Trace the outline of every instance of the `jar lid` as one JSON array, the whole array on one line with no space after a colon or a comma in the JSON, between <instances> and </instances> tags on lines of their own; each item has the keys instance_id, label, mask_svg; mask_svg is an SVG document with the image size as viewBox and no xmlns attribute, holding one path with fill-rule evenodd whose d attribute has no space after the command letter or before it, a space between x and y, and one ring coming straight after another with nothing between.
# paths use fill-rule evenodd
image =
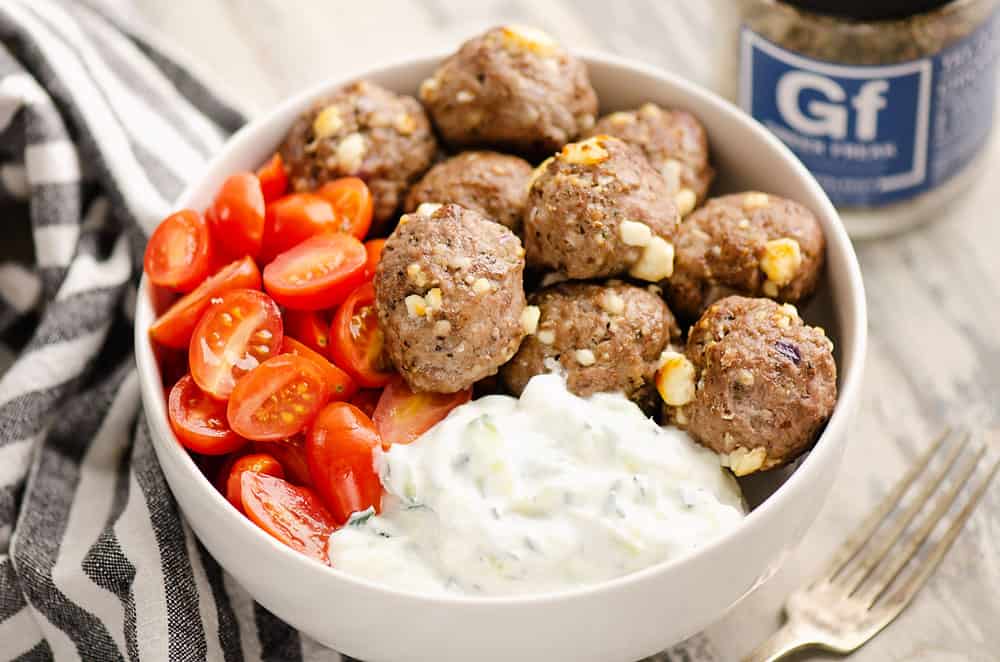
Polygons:
<instances>
[{"instance_id":1,"label":"jar lid","mask_svg":"<svg viewBox=\"0 0 1000 662\"><path fill-rule=\"evenodd\" d=\"M948 4L951 0L782 0L787 4L791 5L803 10L845 18L853 20L870 21L900 19L928 12Z\"/></svg>"}]
</instances>

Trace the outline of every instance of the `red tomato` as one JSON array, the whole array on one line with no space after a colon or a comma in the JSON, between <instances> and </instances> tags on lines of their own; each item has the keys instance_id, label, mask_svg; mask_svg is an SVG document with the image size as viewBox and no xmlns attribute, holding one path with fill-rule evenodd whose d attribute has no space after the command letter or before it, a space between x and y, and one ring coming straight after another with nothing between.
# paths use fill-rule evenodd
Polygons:
<instances>
[{"instance_id":1,"label":"red tomato","mask_svg":"<svg viewBox=\"0 0 1000 662\"><path fill-rule=\"evenodd\" d=\"M316 193L328 201L332 206L338 220L337 230L353 235L361 241L365 238L371 225L373 210L373 198L367 185L360 179L356 177L345 177L328 182L319 188Z\"/></svg>"},{"instance_id":2,"label":"red tomato","mask_svg":"<svg viewBox=\"0 0 1000 662\"><path fill-rule=\"evenodd\" d=\"M161 315L169 309L180 297L178 293L167 288L157 286L150 282L148 286L149 299L154 311L157 316Z\"/></svg>"},{"instance_id":3,"label":"red tomato","mask_svg":"<svg viewBox=\"0 0 1000 662\"><path fill-rule=\"evenodd\" d=\"M276 301L289 308L299 310L318 310L332 307L342 302L354 288L364 281L364 269L367 257L363 244L352 236L341 233L318 234L279 255L264 268L263 279L265 288Z\"/></svg>"},{"instance_id":4,"label":"red tomato","mask_svg":"<svg viewBox=\"0 0 1000 662\"><path fill-rule=\"evenodd\" d=\"M329 324L319 311L297 311L289 309L285 311L283 317L285 334L294 338L322 355L326 356L328 352L329 340Z\"/></svg>"},{"instance_id":5,"label":"red tomato","mask_svg":"<svg viewBox=\"0 0 1000 662\"><path fill-rule=\"evenodd\" d=\"M319 413L308 434L306 447L309 470L316 490L338 524L344 524L352 513L365 510L370 507L379 508L382 491L380 480L374 469L372 452L381 443L373 423L361 410L348 403L336 402L328 405Z\"/></svg>"},{"instance_id":6,"label":"red tomato","mask_svg":"<svg viewBox=\"0 0 1000 662\"><path fill-rule=\"evenodd\" d=\"M265 204L260 182L253 173L237 173L228 177L223 184L212 205L208 214L212 227L212 235L219 249L235 257L247 255L255 258L261 249L265 218Z\"/></svg>"},{"instance_id":7,"label":"red tomato","mask_svg":"<svg viewBox=\"0 0 1000 662\"><path fill-rule=\"evenodd\" d=\"M376 239L365 242L365 246L367 257L365 272L365 276L368 281L374 278L376 268L380 260L381 256L386 240L384 239Z\"/></svg>"},{"instance_id":8,"label":"red tomato","mask_svg":"<svg viewBox=\"0 0 1000 662\"><path fill-rule=\"evenodd\" d=\"M188 373L187 352L173 348L166 347L152 341L151 345L161 376L161 381L164 387L168 389Z\"/></svg>"},{"instance_id":9,"label":"red tomato","mask_svg":"<svg viewBox=\"0 0 1000 662\"><path fill-rule=\"evenodd\" d=\"M246 470L241 477L241 500L247 516L262 529L286 545L327 565L326 545L328 538L337 528L336 523L312 490L306 487L298 487L280 478Z\"/></svg>"},{"instance_id":10,"label":"red tomato","mask_svg":"<svg viewBox=\"0 0 1000 662\"><path fill-rule=\"evenodd\" d=\"M380 388L389 382L394 372L383 353L384 337L378 326L373 285L369 282L357 288L337 310L331 328L331 355L335 363L351 375L360 386L367 388Z\"/></svg>"},{"instance_id":11,"label":"red tomato","mask_svg":"<svg viewBox=\"0 0 1000 662\"><path fill-rule=\"evenodd\" d=\"M254 452L272 455L279 461L286 473L286 479L294 484L311 486L311 478L309 473L305 450L305 433L301 433L280 441L264 442L253 442L252 447Z\"/></svg>"},{"instance_id":12,"label":"red tomato","mask_svg":"<svg viewBox=\"0 0 1000 662\"><path fill-rule=\"evenodd\" d=\"M213 259L211 242L208 225L203 217L197 211L186 209L167 216L157 227L150 238L144 254L144 269L151 283L177 291L189 292L208 276Z\"/></svg>"},{"instance_id":13,"label":"red tomato","mask_svg":"<svg viewBox=\"0 0 1000 662\"><path fill-rule=\"evenodd\" d=\"M243 512L243 507L241 495L241 481L242 473L246 471L265 474L279 478L284 479L285 475L281 464L271 455L260 453L241 456L231 466L227 477L225 494L227 498L239 511Z\"/></svg>"},{"instance_id":14,"label":"red tomato","mask_svg":"<svg viewBox=\"0 0 1000 662\"><path fill-rule=\"evenodd\" d=\"M329 393L323 373L311 360L292 354L280 354L265 361L239 380L231 394L227 410L227 418L232 429L242 436L257 441L276 441L290 437L307 426L327 401Z\"/></svg>"},{"instance_id":15,"label":"red tomato","mask_svg":"<svg viewBox=\"0 0 1000 662\"><path fill-rule=\"evenodd\" d=\"M192 335L189 350L189 360L191 375L200 388L213 397L220 399L228 398L237 380L264 361L280 352L283 338L283 330L280 311L274 301L258 290L242 289L227 292L207 309Z\"/></svg>"},{"instance_id":16,"label":"red tomato","mask_svg":"<svg viewBox=\"0 0 1000 662\"><path fill-rule=\"evenodd\" d=\"M165 314L158 318L150 327L150 336L157 342L165 346L180 349L187 349L194 329L213 298L221 297L225 292L242 288L259 289L261 285L261 275L254 261L248 257L227 265L201 283L197 288L174 303Z\"/></svg>"},{"instance_id":17,"label":"red tomato","mask_svg":"<svg viewBox=\"0 0 1000 662\"><path fill-rule=\"evenodd\" d=\"M209 455L219 455L231 452L241 447L246 441L231 430L226 419L226 403L211 398L201 391L190 375L186 375L173 386L168 397L168 417L172 428L183 446L197 453Z\"/></svg>"},{"instance_id":18,"label":"red tomato","mask_svg":"<svg viewBox=\"0 0 1000 662\"><path fill-rule=\"evenodd\" d=\"M287 185L287 174L284 167L283 159L279 153L275 153L269 161L259 168L256 174L260 183L262 193L265 203L268 204L276 200L286 193Z\"/></svg>"},{"instance_id":19,"label":"red tomato","mask_svg":"<svg viewBox=\"0 0 1000 662\"><path fill-rule=\"evenodd\" d=\"M376 407L382 393L381 389L361 389L350 399L350 403L362 410L370 419L373 415Z\"/></svg>"},{"instance_id":20,"label":"red tomato","mask_svg":"<svg viewBox=\"0 0 1000 662\"><path fill-rule=\"evenodd\" d=\"M379 400L373 416L373 420L386 448L393 444L408 444L446 417L451 410L470 401L472 394L472 388L451 394L413 392L402 378L397 377L387 385Z\"/></svg>"},{"instance_id":21,"label":"red tomato","mask_svg":"<svg viewBox=\"0 0 1000 662\"><path fill-rule=\"evenodd\" d=\"M357 386L348 374L333 364L327 359L307 346L293 338L286 336L283 341L282 353L288 353L297 355L312 361L322 372L327 385L330 399L335 400L349 400L357 390Z\"/></svg>"},{"instance_id":22,"label":"red tomato","mask_svg":"<svg viewBox=\"0 0 1000 662\"><path fill-rule=\"evenodd\" d=\"M262 262L269 262L277 255L290 249L307 239L322 232L336 232L338 227L337 218L331 205L325 199L311 193L293 193L283 197L268 205L267 208L261 257Z\"/></svg>"}]
</instances>

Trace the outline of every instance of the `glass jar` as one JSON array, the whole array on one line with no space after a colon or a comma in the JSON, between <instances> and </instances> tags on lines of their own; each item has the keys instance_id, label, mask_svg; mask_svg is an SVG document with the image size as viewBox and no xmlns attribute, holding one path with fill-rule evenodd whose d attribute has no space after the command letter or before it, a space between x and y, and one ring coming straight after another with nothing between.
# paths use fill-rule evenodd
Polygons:
<instances>
[{"instance_id":1,"label":"glass jar","mask_svg":"<svg viewBox=\"0 0 1000 662\"><path fill-rule=\"evenodd\" d=\"M815 175L840 210L850 235L860 238L897 232L939 216L946 204L971 184L982 171L983 151L991 135L996 95L996 70L1000 24L995 0L737 0L740 21L738 51L729 57L738 69L736 95L741 106L783 140Z\"/></svg>"}]
</instances>

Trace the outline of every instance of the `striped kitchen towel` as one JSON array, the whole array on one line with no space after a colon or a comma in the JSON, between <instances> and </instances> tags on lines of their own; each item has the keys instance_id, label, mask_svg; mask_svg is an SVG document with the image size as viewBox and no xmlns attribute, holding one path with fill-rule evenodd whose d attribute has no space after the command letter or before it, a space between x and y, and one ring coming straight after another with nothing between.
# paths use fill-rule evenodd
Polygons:
<instances>
[{"instance_id":1,"label":"striped kitchen towel","mask_svg":"<svg viewBox=\"0 0 1000 662\"><path fill-rule=\"evenodd\" d=\"M309 640L259 606L201 547L179 514L151 448L132 359L131 322L145 236L167 212L183 184L244 120L240 113L209 90L157 44L154 36L127 29L89 5L71 0L1 0L0 5L0 208L4 225L0 255L0 660L338 660L340 656ZM713 660L708 641L699 636L656 660Z\"/></svg>"}]
</instances>

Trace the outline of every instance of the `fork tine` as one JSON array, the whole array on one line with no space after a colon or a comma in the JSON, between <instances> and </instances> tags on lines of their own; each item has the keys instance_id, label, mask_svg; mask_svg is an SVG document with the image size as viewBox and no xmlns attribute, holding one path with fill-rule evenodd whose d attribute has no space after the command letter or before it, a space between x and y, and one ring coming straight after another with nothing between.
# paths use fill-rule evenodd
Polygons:
<instances>
[{"instance_id":1,"label":"fork tine","mask_svg":"<svg viewBox=\"0 0 1000 662\"><path fill-rule=\"evenodd\" d=\"M1000 457L993 464L985 477L978 486L939 542L935 546L923 563L906 582L889 596L883 604L890 612L889 620L893 618L908 604L934 571L958 536L966 522L973 512L1000 468Z\"/></svg>"},{"instance_id":2,"label":"fork tine","mask_svg":"<svg viewBox=\"0 0 1000 662\"><path fill-rule=\"evenodd\" d=\"M891 549L905 530L921 510L944 478L953 468L960 454L967 447L972 435L967 431L960 441L952 445L940 469L929 479L924 481L924 485L916 498L881 541L877 549L861 558L856 567L852 569L845 579L839 579L835 582L849 595L854 592L869 575Z\"/></svg>"},{"instance_id":3,"label":"fork tine","mask_svg":"<svg viewBox=\"0 0 1000 662\"><path fill-rule=\"evenodd\" d=\"M889 586L919 549L935 528L966 485L986 451L986 446L981 446L974 456L969 460L949 490L936 500L934 509L921 526L911 537L901 551L895 554L888 567L876 576L856 597L863 605L870 606Z\"/></svg>"},{"instance_id":4,"label":"fork tine","mask_svg":"<svg viewBox=\"0 0 1000 662\"><path fill-rule=\"evenodd\" d=\"M860 526L838 549L830 561L825 571L816 583L831 582L844 567L866 543L888 514L893 511L908 488L927 466L952 431L950 427L946 427L935 441L899 481L876 509L864 521Z\"/></svg>"}]
</instances>

